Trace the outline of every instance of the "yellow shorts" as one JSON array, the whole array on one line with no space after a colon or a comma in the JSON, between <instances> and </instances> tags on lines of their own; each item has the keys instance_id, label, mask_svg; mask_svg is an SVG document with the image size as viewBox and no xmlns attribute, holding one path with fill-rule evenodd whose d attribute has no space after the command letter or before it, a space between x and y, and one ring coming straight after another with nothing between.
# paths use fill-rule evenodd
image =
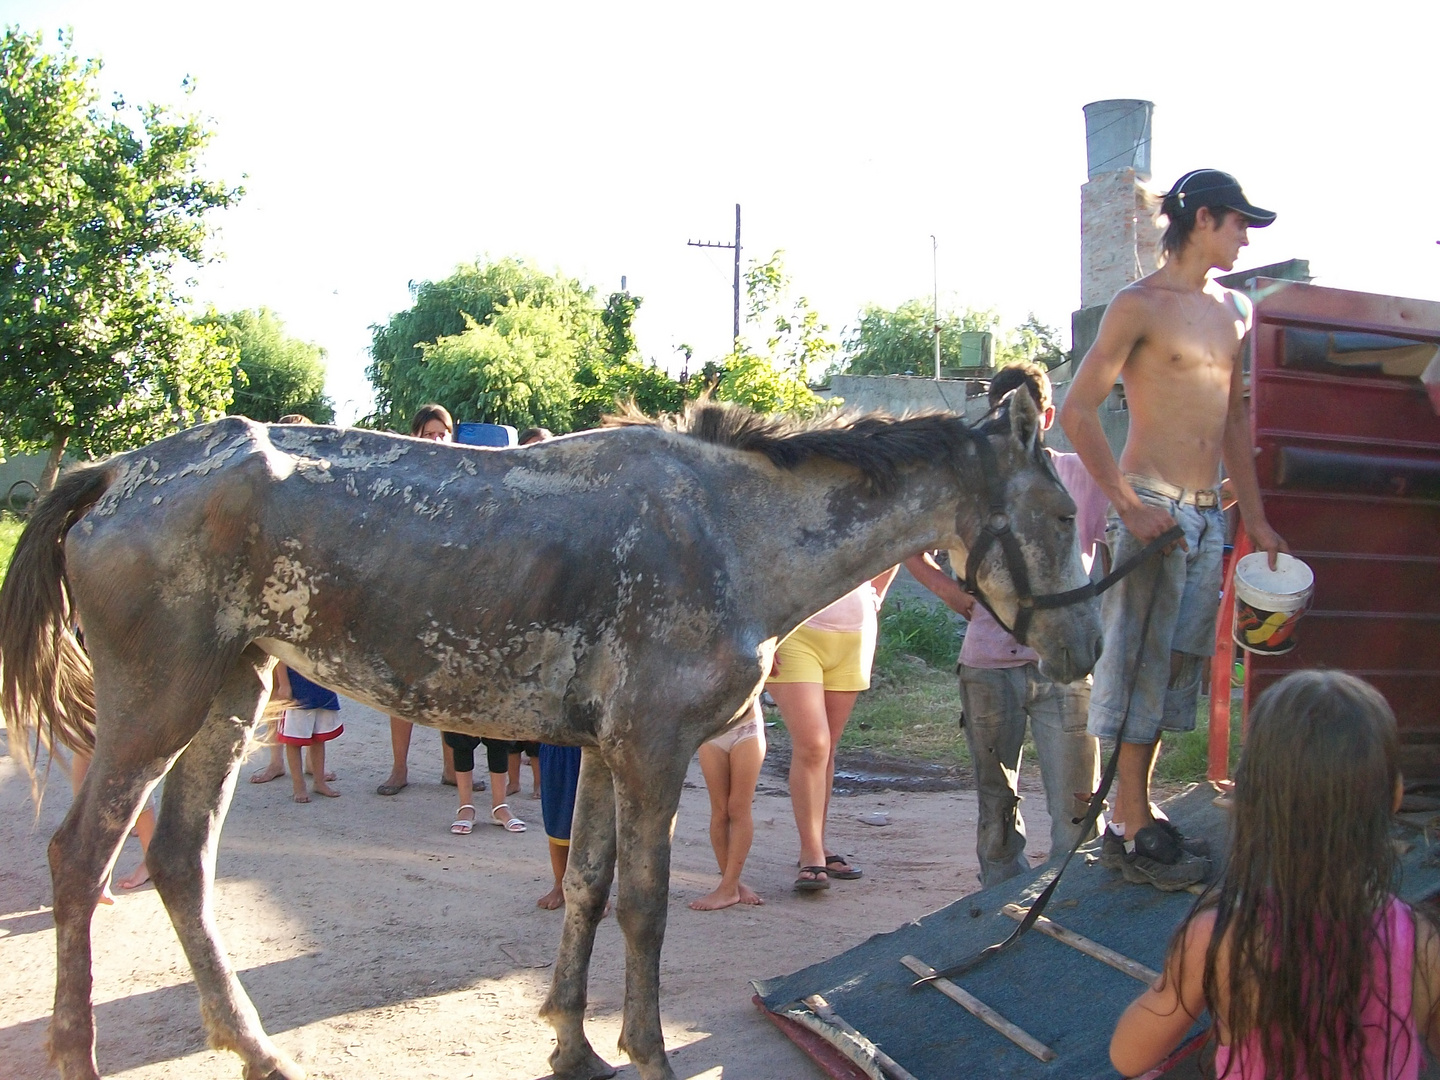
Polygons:
<instances>
[{"instance_id":1,"label":"yellow shorts","mask_svg":"<svg viewBox=\"0 0 1440 1080\"><path fill-rule=\"evenodd\" d=\"M821 683L825 690L858 692L869 689L871 668L875 649L875 629L872 621L864 631L846 632L815 629L804 625L798 628L777 647L780 671L768 680L772 683Z\"/></svg>"}]
</instances>

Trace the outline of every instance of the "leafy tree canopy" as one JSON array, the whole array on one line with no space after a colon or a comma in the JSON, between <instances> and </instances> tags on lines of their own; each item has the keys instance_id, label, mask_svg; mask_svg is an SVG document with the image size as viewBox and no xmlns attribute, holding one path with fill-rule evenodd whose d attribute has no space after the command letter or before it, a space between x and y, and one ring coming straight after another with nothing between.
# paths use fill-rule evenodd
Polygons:
<instances>
[{"instance_id":1,"label":"leafy tree canopy","mask_svg":"<svg viewBox=\"0 0 1440 1080\"><path fill-rule=\"evenodd\" d=\"M570 430L568 421L561 423L553 405L538 405L555 391L553 359L565 366L568 381L581 363L604 353L606 339L614 334L595 301L594 290L560 274L547 274L521 259L507 258L493 262L462 265L446 279L412 285L413 306L372 329L371 363L366 372L376 392L376 412L370 422L406 431L413 411L428 401L439 401L466 418L507 424L515 421L484 410L504 402L506 408L531 409L518 403L529 400L549 418L526 421L561 431ZM493 328L501 339L519 334L512 357L501 364L495 334L474 337L475 329ZM432 354L425 347L438 347L445 338L466 338L467 345L451 342L435 355L443 359L444 373L429 372ZM458 369L463 357L487 357L483 370L464 377ZM545 370L531 377L520 370L530 357L545 361ZM488 380L491 373L503 381L491 396Z\"/></svg>"},{"instance_id":2,"label":"leafy tree canopy","mask_svg":"<svg viewBox=\"0 0 1440 1080\"><path fill-rule=\"evenodd\" d=\"M804 298L790 299L791 282L783 267L783 252L776 251L768 261L752 263L744 276L746 291L746 330L736 350L719 361L709 363L691 379L686 391L693 397L708 390L715 399L739 403L759 412L784 412L804 416L815 415L830 404L809 389L807 378L812 366L829 362L838 347L828 336L829 328ZM763 334L763 346L757 346L752 338Z\"/></svg>"},{"instance_id":3,"label":"leafy tree canopy","mask_svg":"<svg viewBox=\"0 0 1440 1080\"><path fill-rule=\"evenodd\" d=\"M934 377L935 323L932 301L915 298L890 311L877 305L866 306L852 333L844 340L841 360L831 369L830 374L875 375L905 374ZM993 334L993 359L997 367L1023 360L1034 360L1049 368L1065 360L1058 329L1042 324L1032 312L1017 329L1003 330L999 313L993 309L967 309L943 313L940 320L941 366L960 366L962 332L988 331Z\"/></svg>"},{"instance_id":4,"label":"leafy tree canopy","mask_svg":"<svg viewBox=\"0 0 1440 1080\"><path fill-rule=\"evenodd\" d=\"M316 423L333 423L335 415L333 405L324 392L325 374L325 349L286 334L282 320L268 307L225 314L210 313L198 322L218 329L220 342L234 351L237 361L233 374L231 411L264 422L272 422L287 414L300 413Z\"/></svg>"},{"instance_id":5,"label":"leafy tree canopy","mask_svg":"<svg viewBox=\"0 0 1440 1080\"><path fill-rule=\"evenodd\" d=\"M231 355L219 342L217 328L192 324L175 280L180 267L203 261L207 212L235 203L242 191L200 176L199 155L210 135L195 116L177 116L157 104L131 110L120 97L102 109L96 87L100 63L76 58L67 34L55 55L44 52L42 38L10 28L0 42L0 447L51 454L42 486L49 487L65 450L92 456L133 447L189 424L223 414L230 399Z\"/></svg>"}]
</instances>

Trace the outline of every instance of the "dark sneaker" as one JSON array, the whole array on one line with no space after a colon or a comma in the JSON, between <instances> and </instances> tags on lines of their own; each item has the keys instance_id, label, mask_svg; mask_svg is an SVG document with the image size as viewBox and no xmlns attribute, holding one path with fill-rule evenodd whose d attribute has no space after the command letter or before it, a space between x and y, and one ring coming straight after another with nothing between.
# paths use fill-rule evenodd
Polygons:
<instances>
[{"instance_id":1,"label":"dark sneaker","mask_svg":"<svg viewBox=\"0 0 1440 1080\"><path fill-rule=\"evenodd\" d=\"M1204 883L1210 875L1210 864L1208 860L1184 853L1175 863L1164 863L1139 853L1137 844L1137 852L1126 855L1122 870L1123 875L1127 881L1139 884L1148 884L1164 892L1182 891Z\"/></svg>"},{"instance_id":2,"label":"dark sneaker","mask_svg":"<svg viewBox=\"0 0 1440 1080\"><path fill-rule=\"evenodd\" d=\"M1178 830L1161 828L1157 826L1147 826L1136 834L1133 852L1125 852L1122 842L1123 862L1120 868L1126 880L1135 883L1149 884L1164 892L1179 891L1204 882L1209 875L1210 867L1208 860L1188 852L1184 848Z\"/></svg>"},{"instance_id":3,"label":"dark sneaker","mask_svg":"<svg viewBox=\"0 0 1440 1080\"><path fill-rule=\"evenodd\" d=\"M1200 838L1184 836L1168 819L1156 818L1155 827L1178 843L1183 853L1201 858L1208 858L1212 852L1208 841ZM1098 862L1108 869L1121 869L1125 857L1124 840L1107 827L1104 831ZM1162 861L1171 861L1163 856L1165 852L1157 852L1153 850L1146 852L1153 857L1160 857ZM1142 834L1147 830L1141 829Z\"/></svg>"},{"instance_id":4,"label":"dark sneaker","mask_svg":"<svg viewBox=\"0 0 1440 1080\"><path fill-rule=\"evenodd\" d=\"M1123 838L1116 834L1107 826L1103 831L1098 863L1105 868L1113 870L1123 870L1126 855Z\"/></svg>"},{"instance_id":5,"label":"dark sneaker","mask_svg":"<svg viewBox=\"0 0 1440 1080\"><path fill-rule=\"evenodd\" d=\"M1155 818L1155 826L1169 834L1177 840L1185 853L1202 858L1208 858L1212 852L1208 841L1201 838L1184 836L1172 822L1164 818Z\"/></svg>"}]
</instances>

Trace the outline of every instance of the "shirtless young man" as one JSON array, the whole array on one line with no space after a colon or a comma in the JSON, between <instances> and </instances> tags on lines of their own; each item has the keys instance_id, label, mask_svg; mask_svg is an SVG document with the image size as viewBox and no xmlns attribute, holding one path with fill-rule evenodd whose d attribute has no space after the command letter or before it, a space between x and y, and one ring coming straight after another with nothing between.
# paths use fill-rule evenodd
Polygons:
<instances>
[{"instance_id":1,"label":"shirtless young man","mask_svg":"<svg viewBox=\"0 0 1440 1080\"><path fill-rule=\"evenodd\" d=\"M1112 300L1059 413L1060 422L1083 462L1112 504L1108 537L1114 565L1177 524L1183 526L1184 540L1165 554L1158 572L1153 562L1130 575L1103 596L1104 652L1095 670L1088 728L1097 737L1114 739L1126 713L1129 679L1135 678L1118 764L1114 817L1102 843L1101 863L1169 892L1204 881L1210 867L1202 844L1183 838L1149 801L1149 786L1162 732L1194 729L1202 667L1213 650L1225 528L1217 492L1223 459L1248 533L1257 550L1284 551L1288 548L1266 520L1259 493L1243 390L1242 345L1252 323L1249 300L1209 279L1210 270L1232 271L1250 228L1269 225L1276 214L1250 205L1233 176L1206 168L1183 175L1161 202L1168 223L1162 242L1167 261L1160 269L1122 290ZM1118 378L1123 381L1130 415L1127 441L1118 464L1107 443L1097 413ZM1154 598L1146 641L1139 633Z\"/></svg>"}]
</instances>

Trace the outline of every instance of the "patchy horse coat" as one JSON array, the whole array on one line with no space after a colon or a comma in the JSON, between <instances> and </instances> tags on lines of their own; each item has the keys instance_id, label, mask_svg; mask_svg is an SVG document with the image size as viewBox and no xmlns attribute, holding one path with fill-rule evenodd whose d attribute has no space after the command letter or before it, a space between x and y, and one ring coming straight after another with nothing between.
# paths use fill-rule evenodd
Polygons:
<instances>
[{"instance_id":1,"label":"patchy horse coat","mask_svg":"<svg viewBox=\"0 0 1440 1080\"><path fill-rule=\"evenodd\" d=\"M31 520L0 595L0 700L17 749L35 738L95 751L86 785L51 844L58 959L52 1051L66 1079L97 1076L89 995L89 921L102 884L145 795L167 773L166 794L147 862L194 969L210 1040L243 1056L246 1077L304 1075L271 1043L233 972L208 914L218 836L250 734L268 700L274 659L372 706L432 727L585 746L559 956L545 1012L557 1030L554 1070L562 1078L610 1075L582 1033L590 946L619 861L617 917L628 945L622 1043L644 1078L671 1077L659 1026L658 965L668 894L669 832L688 761L701 743L745 712L761 687L778 639L854 585L927 546L967 547L987 512L972 440L991 439L1032 584L1043 593L1082 584L1070 501L1039 450L1034 404L1023 394L981 435L950 416L836 421L806 428L719 406L697 406L678 424L638 422L501 453L360 431L222 420L67 475ZM1037 613L1031 640L1056 678L1083 676L1098 654L1098 617L1091 604ZM981 584L1006 616L1016 607L998 551L982 567ZM70 633L78 616L89 656Z\"/></svg>"}]
</instances>

